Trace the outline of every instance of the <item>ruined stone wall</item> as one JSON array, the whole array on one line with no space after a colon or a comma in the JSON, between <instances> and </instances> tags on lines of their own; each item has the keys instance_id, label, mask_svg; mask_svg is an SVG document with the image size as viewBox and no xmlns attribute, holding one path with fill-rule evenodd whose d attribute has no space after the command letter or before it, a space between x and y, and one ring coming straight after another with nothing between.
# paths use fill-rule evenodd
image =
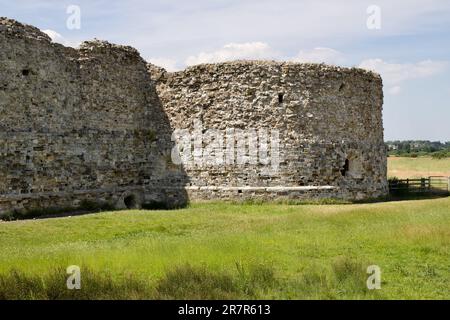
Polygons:
<instances>
[{"instance_id":1,"label":"ruined stone wall","mask_svg":"<svg viewBox=\"0 0 450 320\"><path fill-rule=\"evenodd\" d=\"M184 168L189 178L188 190L191 199L229 199L330 198L361 199L387 195L386 168L386 155L383 140L382 111L382 81L378 75L359 69L352 69L313 64L238 61L230 63L199 65L180 72L168 73L150 66L150 71L157 86L158 95L174 129L185 129L189 132L195 131L195 120L201 123L203 132L213 129L223 132L230 129L255 130L275 130L279 132L279 165L277 170L269 172L267 166L255 161L243 164L197 165L192 161L185 161ZM251 144L258 143L259 138L251 140L244 137ZM222 148L226 154L226 138ZM235 143L242 139L235 137Z\"/></svg>"},{"instance_id":2,"label":"ruined stone wall","mask_svg":"<svg viewBox=\"0 0 450 320\"><path fill-rule=\"evenodd\" d=\"M0 215L15 210L24 211L54 207L77 207L84 201L108 204L118 208L131 207L155 203L175 206L183 204L188 200L219 199L341 198L358 199L382 196L387 193L386 170L386 155L383 142L382 109L382 84L379 76L367 71L321 65L248 61L196 66L181 72L171 73L146 63L134 48L97 41L84 42L78 50L53 43L39 29L0 17ZM184 158L178 163L174 142L187 137L192 140L195 160L200 154L200 163ZM224 154L224 162L218 163L204 161L205 150ZM258 153L247 152L239 163L236 147L258 145ZM224 134L222 142L214 135L197 143L195 132L204 138L213 133ZM270 154L269 163L262 162L264 152ZM266 142L260 135L266 133ZM227 138L230 129L233 137Z\"/></svg>"},{"instance_id":3,"label":"ruined stone wall","mask_svg":"<svg viewBox=\"0 0 450 320\"><path fill-rule=\"evenodd\" d=\"M52 43L48 37L37 29L8 19L0 19L0 212L52 207L76 207L84 200L108 203L117 207L125 207L124 199L130 196L127 204L133 206L152 200L164 200L168 196L160 186L170 184L166 173L167 155L170 150L170 128L166 117L162 110L146 69L146 64L135 49L99 41L86 42L77 50ZM175 197L172 202L180 200Z\"/></svg>"}]
</instances>

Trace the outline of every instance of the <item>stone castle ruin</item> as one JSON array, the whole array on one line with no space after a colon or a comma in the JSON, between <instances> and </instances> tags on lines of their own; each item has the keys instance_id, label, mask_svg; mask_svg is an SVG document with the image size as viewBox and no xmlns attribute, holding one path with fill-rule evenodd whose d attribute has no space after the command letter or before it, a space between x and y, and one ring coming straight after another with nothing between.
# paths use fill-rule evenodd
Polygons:
<instances>
[{"instance_id":1,"label":"stone castle ruin","mask_svg":"<svg viewBox=\"0 0 450 320\"><path fill-rule=\"evenodd\" d=\"M97 40L85 42L77 49L53 43L49 37L38 29L6 18L0 18L0 214L16 210L23 211L39 208L58 208L76 207L86 201L111 205L117 208L131 208L154 204L163 204L170 207L181 206L189 200L302 199L320 198L363 199L387 195L386 154L383 141L382 110L382 81L378 75L364 70L335 67L325 65L251 61L198 65L180 72L170 73L143 60L135 49ZM214 141L212 152L221 161L203 161L208 142ZM248 154L240 155L237 146L248 148ZM196 130L205 140L196 139ZM185 149L179 147L181 140Z\"/></svg>"}]
</instances>

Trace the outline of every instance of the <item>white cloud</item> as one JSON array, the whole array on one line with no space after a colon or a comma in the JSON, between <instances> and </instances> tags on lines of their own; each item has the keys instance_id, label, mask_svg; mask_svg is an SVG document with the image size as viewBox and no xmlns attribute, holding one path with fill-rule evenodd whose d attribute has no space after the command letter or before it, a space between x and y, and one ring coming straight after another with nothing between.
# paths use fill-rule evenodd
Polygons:
<instances>
[{"instance_id":1,"label":"white cloud","mask_svg":"<svg viewBox=\"0 0 450 320\"><path fill-rule=\"evenodd\" d=\"M386 62L381 59L369 59L361 62L359 67L377 72L382 76L384 82L388 87L388 92L392 94L398 94L401 88L400 85L406 81L434 76L445 71L449 64L447 61L437 61L427 60L416 63L406 63L402 64L398 63L390 63Z\"/></svg>"},{"instance_id":2,"label":"white cloud","mask_svg":"<svg viewBox=\"0 0 450 320\"><path fill-rule=\"evenodd\" d=\"M388 93L392 95L396 95L400 93L401 91L401 87L399 86L396 86L392 87L388 89Z\"/></svg>"},{"instance_id":3,"label":"white cloud","mask_svg":"<svg viewBox=\"0 0 450 320\"><path fill-rule=\"evenodd\" d=\"M270 47L267 43L259 42L250 42L248 43L231 43L224 46L220 49L212 52L202 52L195 56L191 56L187 58L185 63L189 66L204 63L213 63L229 61L243 59L252 59L261 60L272 59L277 55Z\"/></svg>"},{"instance_id":4,"label":"white cloud","mask_svg":"<svg viewBox=\"0 0 450 320\"><path fill-rule=\"evenodd\" d=\"M272 49L267 43L261 42L249 42L247 43L230 43L215 51L209 52L202 52L197 55L191 56L188 57L185 62L187 66L205 63L215 63L242 59L263 60L287 60L295 62L303 63L307 62L316 63L341 64L345 63L345 56L340 52L330 48L322 47L318 47L311 50L301 50L295 57L284 59L280 57L279 53Z\"/></svg>"},{"instance_id":5,"label":"white cloud","mask_svg":"<svg viewBox=\"0 0 450 320\"><path fill-rule=\"evenodd\" d=\"M295 1L289 0L269 1L265 0L231 1L209 1L205 0L189 1L169 1L171 5L163 5L164 1L153 1L135 0L138 4L131 6L118 2L109 6L120 14L126 13L126 20L134 31L133 38L151 53L155 49L159 50L158 55L166 53L160 48L160 43L166 43L167 47L182 42L184 47L179 48L180 55L196 48L210 44L216 45L222 41L239 43L254 39L271 43L282 39L288 43L298 43L302 48L318 41L322 43L338 42L343 45L349 45L363 41L370 37L408 35L418 32L423 35L424 30L443 30L447 24L450 7L450 2L446 0L429 0L425 7L422 0L377 0L375 4L382 9L382 29L374 31L367 28L366 21L369 16L366 11L372 1L350 0L345 1L325 0L320 1L308 0ZM110 31L113 36L127 28L116 23L117 27ZM152 31L152 41L148 41L148 31ZM167 53L171 54L170 48Z\"/></svg>"},{"instance_id":6,"label":"white cloud","mask_svg":"<svg viewBox=\"0 0 450 320\"><path fill-rule=\"evenodd\" d=\"M344 55L340 52L336 50L330 48L322 47L318 47L311 50L305 51L300 51L297 56L291 59L292 61L297 62L304 62L321 63L334 64L336 65L343 64L345 61Z\"/></svg>"},{"instance_id":7,"label":"white cloud","mask_svg":"<svg viewBox=\"0 0 450 320\"><path fill-rule=\"evenodd\" d=\"M248 42L246 43L230 43L215 51L207 52L202 52L197 55L189 56L185 61L185 65L189 66L204 63L212 63L223 62L241 59L264 60L270 59L277 60L284 60L302 63L308 62L315 63L324 63L338 65L345 65L349 58L343 53L334 49L325 47L319 47L309 50L300 50L296 56L289 58L284 58L266 43L262 42ZM402 84L406 81L423 78L431 77L445 71L450 63L446 61L440 61L426 60L415 63L390 63L380 59L368 59L362 61L359 65L360 68L371 70L380 73L383 79L388 94L397 95L402 92ZM180 65L176 60L164 58L150 58L149 62L165 68L169 71L175 71L180 70Z\"/></svg>"},{"instance_id":8,"label":"white cloud","mask_svg":"<svg viewBox=\"0 0 450 320\"><path fill-rule=\"evenodd\" d=\"M49 36L51 38L52 42L61 44L65 46L75 47L79 45L79 43L75 43L68 40L56 31L50 29L42 30L42 32L43 32Z\"/></svg>"},{"instance_id":9,"label":"white cloud","mask_svg":"<svg viewBox=\"0 0 450 320\"><path fill-rule=\"evenodd\" d=\"M148 58L147 61L157 66L165 68L167 71L172 72L180 70L179 66L178 68L177 65L177 61L172 59L164 58Z\"/></svg>"}]
</instances>

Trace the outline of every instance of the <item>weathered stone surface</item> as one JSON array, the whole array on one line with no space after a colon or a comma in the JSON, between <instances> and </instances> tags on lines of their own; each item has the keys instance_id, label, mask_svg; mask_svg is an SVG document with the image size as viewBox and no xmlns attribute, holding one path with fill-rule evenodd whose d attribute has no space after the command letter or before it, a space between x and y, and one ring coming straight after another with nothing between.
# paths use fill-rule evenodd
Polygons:
<instances>
[{"instance_id":1,"label":"weathered stone surface","mask_svg":"<svg viewBox=\"0 0 450 320\"><path fill-rule=\"evenodd\" d=\"M84 42L78 50L51 43L49 38L38 30L11 20L0 19L0 116L0 211L67 206L77 206L83 200L107 202L119 207L124 207L123 199L131 194L137 199L166 201L175 191L168 193L162 188L171 174L166 173L166 155L170 153L170 129L167 116L163 113L146 68L146 63L134 48L114 45L101 41ZM170 201L183 201L183 191Z\"/></svg>"},{"instance_id":2,"label":"weathered stone surface","mask_svg":"<svg viewBox=\"0 0 450 320\"><path fill-rule=\"evenodd\" d=\"M110 203L117 207L125 207L126 203L138 206L147 202L162 202L172 205L180 205L188 199L237 199L258 198L263 199L332 197L354 199L381 196L387 193L386 170L386 156L383 144L382 109L382 85L380 76L362 70L307 64L247 61L195 66L182 72L170 73L161 68L146 63L135 49L96 40L83 43L78 50L50 42L49 37L36 28L0 17L0 213L38 208L76 206L83 200ZM275 173L267 174L265 167L258 164L207 166L173 165L171 158L172 145L171 136L174 129L193 129L194 119L200 120L206 129L276 129L280 134L280 166ZM341 173L347 158L349 162L348 172L344 177Z\"/></svg>"},{"instance_id":3,"label":"weathered stone surface","mask_svg":"<svg viewBox=\"0 0 450 320\"><path fill-rule=\"evenodd\" d=\"M359 69L334 67L321 64L306 64L252 61L236 61L222 64L208 64L191 67L182 72L170 73L159 71L154 79L160 99L173 128L185 128L193 132L195 119L200 120L205 129L217 129L223 132L228 128L277 129L280 134L280 166L275 174L266 175L266 167L256 164L211 167L188 165L184 168L192 186L188 191L192 199L239 198L258 197L264 199L280 198L280 194L269 188L276 187L284 188L283 195L289 198L331 197L349 199L359 199L383 196L387 194L386 171L386 155L383 141L382 108L383 95L381 78L377 74ZM299 186L332 186L333 188L294 190ZM270 187L255 194L246 188ZM210 190L197 189L196 186L216 186ZM348 172L341 174L348 159ZM236 186L237 190L233 191L228 188ZM149 66L150 73L156 69Z\"/></svg>"}]
</instances>

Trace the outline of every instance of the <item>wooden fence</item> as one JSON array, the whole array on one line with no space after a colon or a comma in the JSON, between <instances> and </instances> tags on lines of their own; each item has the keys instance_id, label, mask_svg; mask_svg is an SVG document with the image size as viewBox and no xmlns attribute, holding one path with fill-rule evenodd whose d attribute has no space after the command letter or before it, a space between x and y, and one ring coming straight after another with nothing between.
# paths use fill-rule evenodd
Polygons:
<instances>
[{"instance_id":1,"label":"wooden fence","mask_svg":"<svg viewBox=\"0 0 450 320\"><path fill-rule=\"evenodd\" d=\"M438 176L431 176L427 178L411 179L393 179L389 180L389 191L392 193L420 193L443 194L450 194L450 177Z\"/></svg>"}]
</instances>

